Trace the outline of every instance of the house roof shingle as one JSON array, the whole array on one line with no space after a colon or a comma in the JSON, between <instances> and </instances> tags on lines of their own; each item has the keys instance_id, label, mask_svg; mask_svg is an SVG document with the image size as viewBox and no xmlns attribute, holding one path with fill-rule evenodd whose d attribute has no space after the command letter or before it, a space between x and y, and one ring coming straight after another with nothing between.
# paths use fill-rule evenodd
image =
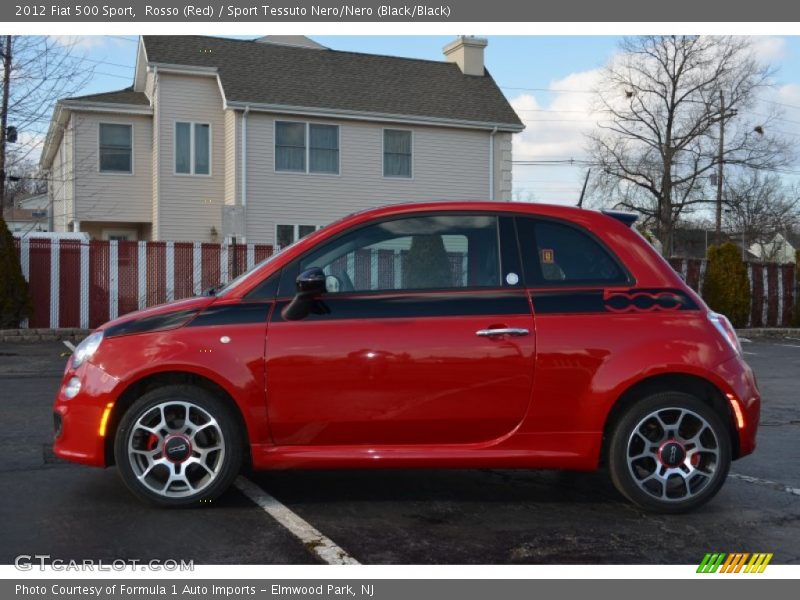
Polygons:
<instances>
[{"instance_id":1,"label":"house roof shingle","mask_svg":"<svg viewBox=\"0 0 800 600\"><path fill-rule=\"evenodd\" d=\"M142 92L135 92L131 86L120 90L92 94L67 98L64 100L71 101L99 102L106 103L149 106L150 102L146 95Z\"/></svg>"},{"instance_id":2,"label":"house roof shingle","mask_svg":"<svg viewBox=\"0 0 800 600\"><path fill-rule=\"evenodd\" d=\"M148 62L153 63L217 68L227 101L294 107L329 109L385 115L396 115L508 125L515 129L522 129L522 123L488 72L485 77L465 76L454 63L358 53L324 49L313 49L252 41L198 36L143 36Z\"/></svg>"}]
</instances>

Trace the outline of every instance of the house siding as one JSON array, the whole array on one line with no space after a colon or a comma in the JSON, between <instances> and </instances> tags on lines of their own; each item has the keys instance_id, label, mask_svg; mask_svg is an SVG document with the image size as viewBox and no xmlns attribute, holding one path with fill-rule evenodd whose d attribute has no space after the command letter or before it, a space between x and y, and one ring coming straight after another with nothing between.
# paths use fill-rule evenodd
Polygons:
<instances>
[{"instance_id":1,"label":"house siding","mask_svg":"<svg viewBox=\"0 0 800 600\"><path fill-rule=\"evenodd\" d=\"M158 77L157 104L157 121L159 146L157 191L158 199L157 227L155 233L160 240L212 241L211 227L220 232L222 204L225 192L225 119L221 95L215 77L194 77L160 73ZM211 176L176 175L174 171L175 121L187 121L211 123Z\"/></svg>"},{"instance_id":2,"label":"house siding","mask_svg":"<svg viewBox=\"0 0 800 600\"><path fill-rule=\"evenodd\" d=\"M74 120L72 116L67 122L61 141L53 159L50 176L48 182L48 199L51 205L52 230L58 232L70 231L73 211L73 201L74 195L72 170L73 166L73 126Z\"/></svg>"},{"instance_id":3,"label":"house siding","mask_svg":"<svg viewBox=\"0 0 800 600\"><path fill-rule=\"evenodd\" d=\"M465 199L486 200L489 195L489 131L394 125L347 120L299 119L293 115L269 115L251 112L248 117L247 156L248 190L246 224L247 240L255 242L275 243L276 224L325 225L352 212L387 204L406 202ZM284 173L274 171L274 121L282 119L337 124L340 128L340 175ZM413 130L412 179L383 178L383 129L388 127Z\"/></svg>"},{"instance_id":4,"label":"house siding","mask_svg":"<svg viewBox=\"0 0 800 600\"><path fill-rule=\"evenodd\" d=\"M494 167L493 184L494 192L493 199L497 201L512 201L512 134L505 132L495 134L493 142L494 146Z\"/></svg>"},{"instance_id":5,"label":"house siding","mask_svg":"<svg viewBox=\"0 0 800 600\"><path fill-rule=\"evenodd\" d=\"M150 116L80 112L75 112L72 117L75 143L73 173L74 179L75 205L70 218L80 221L149 222L151 218L150 205L152 194L152 167L150 159L152 148L152 124ZM99 127L101 123L129 124L133 126L133 174L101 173L99 169ZM65 136L66 141L71 136Z\"/></svg>"}]
</instances>

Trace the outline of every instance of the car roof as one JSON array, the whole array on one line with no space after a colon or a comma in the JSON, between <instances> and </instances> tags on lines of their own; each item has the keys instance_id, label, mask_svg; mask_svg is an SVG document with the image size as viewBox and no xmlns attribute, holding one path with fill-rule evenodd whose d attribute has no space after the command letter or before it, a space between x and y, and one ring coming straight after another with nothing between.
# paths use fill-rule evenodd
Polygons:
<instances>
[{"instance_id":1,"label":"car roof","mask_svg":"<svg viewBox=\"0 0 800 600\"><path fill-rule=\"evenodd\" d=\"M359 217L370 218L378 216L388 216L394 214L403 214L413 212L464 211L499 212L507 212L524 213L565 217L563 218L575 217L589 213L600 214L599 212L571 206L543 203L513 202L488 201L480 200L449 200L447 201L417 202L408 202L386 205L359 211L347 216L344 220L348 220L352 217Z\"/></svg>"}]
</instances>

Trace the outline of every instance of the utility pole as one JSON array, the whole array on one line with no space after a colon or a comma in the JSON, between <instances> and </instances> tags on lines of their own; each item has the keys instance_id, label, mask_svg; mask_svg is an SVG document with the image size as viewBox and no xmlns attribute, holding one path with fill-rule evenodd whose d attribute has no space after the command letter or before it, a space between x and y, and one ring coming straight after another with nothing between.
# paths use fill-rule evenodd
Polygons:
<instances>
[{"instance_id":1,"label":"utility pole","mask_svg":"<svg viewBox=\"0 0 800 600\"><path fill-rule=\"evenodd\" d=\"M723 187L724 165L724 141L725 119L736 115L738 111L732 110L726 115L724 92L720 91L720 110L719 123L720 127L718 151L718 161L716 207L716 221L715 244L720 245L722 241L722 229L721 225L722 219L722 203Z\"/></svg>"},{"instance_id":2,"label":"utility pole","mask_svg":"<svg viewBox=\"0 0 800 600\"><path fill-rule=\"evenodd\" d=\"M724 122L725 116L724 93L720 90L720 120L719 118L720 127L718 153L717 195L716 198L716 216L715 243L718 247L721 243L721 230L722 208L723 175L724 137Z\"/></svg>"},{"instance_id":3,"label":"utility pole","mask_svg":"<svg viewBox=\"0 0 800 600\"><path fill-rule=\"evenodd\" d=\"M0 216L5 207L6 193L6 152L7 130L8 111L9 99L10 75L12 63L12 35L5 35L4 47L0 53L3 63L3 75L2 104L0 107Z\"/></svg>"}]
</instances>

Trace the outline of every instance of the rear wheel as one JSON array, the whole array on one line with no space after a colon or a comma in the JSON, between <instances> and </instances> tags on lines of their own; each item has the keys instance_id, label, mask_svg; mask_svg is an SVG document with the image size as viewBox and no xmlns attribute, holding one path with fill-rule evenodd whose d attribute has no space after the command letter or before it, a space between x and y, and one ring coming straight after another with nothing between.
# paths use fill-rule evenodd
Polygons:
<instances>
[{"instance_id":1,"label":"rear wheel","mask_svg":"<svg viewBox=\"0 0 800 600\"><path fill-rule=\"evenodd\" d=\"M731 461L731 443L729 431L723 420L710 406L693 396L679 392L664 392L647 397L631 406L618 422L613 431L609 447L609 466L612 481L619 491L637 505L656 512L675 513L691 510L707 502L719 491L727 476Z\"/></svg>"},{"instance_id":2,"label":"rear wheel","mask_svg":"<svg viewBox=\"0 0 800 600\"><path fill-rule=\"evenodd\" d=\"M230 408L216 397L204 389L188 385L170 385L150 391L137 400L124 415L117 430L115 441L115 458L121 478L129 489L140 498L164 506L186 506L213 500L228 488L239 471L242 458L242 442L237 422Z\"/></svg>"}]
</instances>

